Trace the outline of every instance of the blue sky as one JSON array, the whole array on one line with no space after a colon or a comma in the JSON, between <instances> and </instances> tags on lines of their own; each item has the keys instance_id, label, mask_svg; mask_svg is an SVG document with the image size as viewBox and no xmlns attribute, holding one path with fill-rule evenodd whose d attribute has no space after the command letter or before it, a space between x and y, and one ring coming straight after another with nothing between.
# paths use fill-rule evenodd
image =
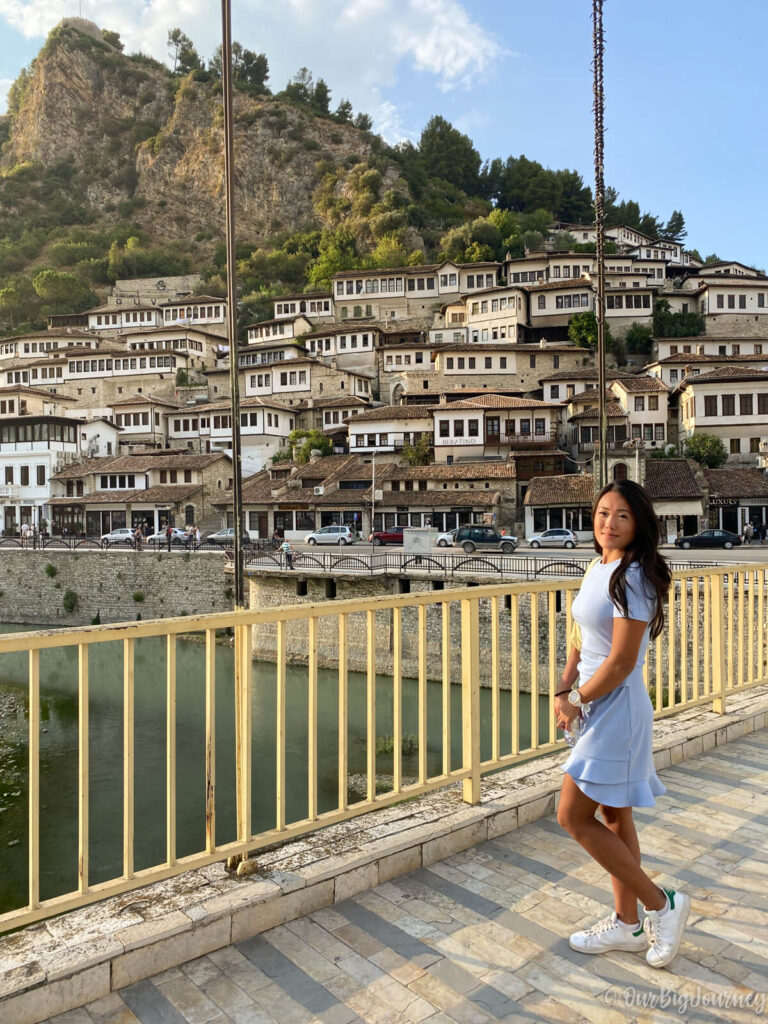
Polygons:
<instances>
[{"instance_id":1,"label":"blue sky","mask_svg":"<svg viewBox=\"0 0 768 1024\"><path fill-rule=\"evenodd\" d=\"M548 166L574 168L592 182L591 83L591 5L588 0L551 0L547 4L502 0L233 0L234 33L247 47L267 53L276 90L302 63L329 82L335 103L343 96L374 116L377 128L390 140L417 137L431 114L440 113L470 135L484 158L523 154ZM764 165L768 148L761 119L765 41L768 36L768 3L744 0L727 8L714 0L673 4L666 0L606 0L606 179L626 198L636 199L644 209L666 218L674 207L684 210L690 246L765 267L768 263L762 195ZM218 5L207 0L185 0L182 10L161 0L83 0L83 15L120 32L129 50L141 49L164 59L166 29L180 24L207 57L219 34ZM0 17L0 90L33 58L49 29L63 16L77 14L76 0L5 0Z\"/></svg>"}]
</instances>

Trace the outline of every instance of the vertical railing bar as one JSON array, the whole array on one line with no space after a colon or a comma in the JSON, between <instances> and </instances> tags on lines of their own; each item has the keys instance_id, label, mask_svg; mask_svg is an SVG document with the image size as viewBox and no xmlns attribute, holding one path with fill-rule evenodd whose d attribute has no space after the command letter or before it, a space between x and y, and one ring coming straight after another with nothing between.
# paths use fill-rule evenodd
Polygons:
<instances>
[{"instance_id":1,"label":"vertical railing bar","mask_svg":"<svg viewBox=\"0 0 768 1024\"><path fill-rule=\"evenodd\" d=\"M451 769L451 638L450 625L451 607L450 602L445 601L441 603L442 613L442 712L442 766L443 774L447 775Z\"/></svg>"},{"instance_id":2,"label":"vertical railing bar","mask_svg":"<svg viewBox=\"0 0 768 1024\"><path fill-rule=\"evenodd\" d=\"M539 703L538 698L539 658L539 642L538 631L539 621L538 594L533 592L530 596L531 604L530 623L531 670L530 675L530 715L531 737L531 749L538 749L539 743Z\"/></svg>"},{"instance_id":3,"label":"vertical railing bar","mask_svg":"<svg viewBox=\"0 0 768 1024\"><path fill-rule=\"evenodd\" d=\"M39 650L29 650L28 682L29 700L28 725L29 787L28 796L29 804L28 873L28 903L30 911L39 907L40 897L39 872L40 822L39 814L40 806L39 792L40 776L40 719Z\"/></svg>"},{"instance_id":4,"label":"vertical railing bar","mask_svg":"<svg viewBox=\"0 0 768 1024\"><path fill-rule=\"evenodd\" d=\"M279 620L277 624L276 706L276 831L285 830L286 820L286 660L287 656L286 645L286 620Z\"/></svg>"},{"instance_id":5,"label":"vertical railing bar","mask_svg":"<svg viewBox=\"0 0 768 1024\"><path fill-rule=\"evenodd\" d=\"M479 646L479 605L476 599L462 598L461 603L462 706L462 759L464 771L469 771L469 776L462 781L463 801L474 805L480 803L481 781Z\"/></svg>"},{"instance_id":6,"label":"vertical railing bar","mask_svg":"<svg viewBox=\"0 0 768 1024\"><path fill-rule=\"evenodd\" d=\"M376 646L375 629L376 625L375 610L369 609L366 613L366 644L367 668L366 705L367 709L366 722L366 751L367 797L368 801L374 801L376 793Z\"/></svg>"},{"instance_id":7,"label":"vertical railing bar","mask_svg":"<svg viewBox=\"0 0 768 1024\"><path fill-rule=\"evenodd\" d=\"M402 764L403 724L402 717L403 713L402 704L402 608L393 608L392 613L393 647L393 786L394 792L400 792L402 785Z\"/></svg>"},{"instance_id":8,"label":"vertical railing bar","mask_svg":"<svg viewBox=\"0 0 768 1024\"><path fill-rule=\"evenodd\" d=\"M549 704L550 708L554 707L555 694L557 687L557 650L556 646L557 634L556 589L548 592L548 661L549 683ZM556 728L553 714L549 714L549 742L554 743L556 739Z\"/></svg>"},{"instance_id":9,"label":"vertical railing bar","mask_svg":"<svg viewBox=\"0 0 768 1024\"><path fill-rule=\"evenodd\" d=\"M675 704L676 658L676 585L674 579L668 591L668 619L669 627L667 631L668 643L667 659L668 663L668 696L667 707L671 709Z\"/></svg>"},{"instance_id":10,"label":"vertical railing bar","mask_svg":"<svg viewBox=\"0 0 768 1024\"><path fill-rule=\"evenodd\" d=\"M717 714L725 714L726 706L725 642L724 601L724 576L718 573L712 573L710 577L710 588L712 592L712 601L711 605L712 619L712 691L713 700L712 709Z\"/></svg>"},{"instance_id":11,"label":"vertical railing bar","mask_svg":"<svg viewBox=\"0 0 768 1024\"><path fill-rule=\"evenodd\" d=\"M500 682L499 631L499 598L495 595L491 600L491 676L492 698L491 723L492 743L491 758L494 762L499 759L500 737Z\"/></svg>"},{"instance_id":12,"label":"vertical railing bar","mask_svg":"<svg viewBox=\"0 0 768 1024\"><path fill-rule=\"evenodd\" d=\"M340 811L345 811L347 807L348 792L347 787L348 765L348 685L347 652L348 622L346 614L340 614L338 624L339 645L338 660L338 803Z\"/></svg>"},{"instance_id":13,"label":"vertical railing bar","mask_svg":"<svg viewBox=\"0 0 768 1024\"><path fill-rule=\"evenodd\" d=\"M240 831L243 841L250 840L252 832L252 698L251 690L252 676L252 659L251 654L252 634L250 625L242 625L241 629L240 648L241 673L240 677L241 701L241 752L240 756L241 768L241 818Z\"/></svg>"},{"instance_id":14,"label":"vertical railing bar","mask_svg":"<svg viewBox=\"0 0 768 1024\"><path fill-rule=\"evenodd\" d=\"M750 685L755 682L754 663L755 625L755 602L754 571L750 568L746 574L748 582L747 594L748 608L748 625L747 672L747 678Z\"/></svg>"},{"instance_id":15,"label":"vertical railing bar","mask_svg":"<svg viewBox=\"0 0 768 1024\"><path fill-rule=\"evenodd\" d=\"M520 750L519 685L519 597L516 593L511 595L510 608L510 678L511 754L516 755Z\"/></svg>"},{"instance_id":16,"label":"vertical railing bar","mask_svg":"<svg viewBox=\"0 0 768 1024\"><path fill-rule=\"evenodd\" d=\"M688 701L688 578L683 578L680 582L680 613L681 617L680 636L680 667L681 689L681 701L684 706Z\"/></svg>"},{"instance_id":17,"label":"vertical railing bar","mask_svg":"<svg viewBox=\"0 0 768 1024\"><path fill-rule=\"evenodd\" d=\"M206 774L206 798L205 802L206 832L206 851L211 854L215 848L215 792L216 752L215 733L216 723L215 709L216 671L215 657L216 653L216 638L215 629L206 629L206 676L205 680L206 728L205 770Z\"/></svg>"},{"instance_id":18,"label":"vertical railing bar","mask_svg":"<svg viewBox=\"0 0 768 1024\"><path fill-rule=\"evenodd\" d=\"M166 638L166 862L170 866L176 862L176 685L177 635L169 633Z\"/></svg>"},{"instance_id":19,"label":"vertical railing bar","mask_svg":"<svg viewBox=\"0 0 768 1024\"><path fill-rule=\"evenodd\" d=\"M660 635L655 642L655 682L656 692L655 707L657 711L662 710L663 704L663 688L662 684L663 674L663 665L662 636Z\"/></svg>"},{"instance_id":20,"label":"vertical railing bar","mask_svg":"<svg viewBox=\"0 0 768 1024\"><path fill-rule=\"evenodd\" d=\"M134 703L134 640L128 637L124 640L123 663L123 824L123 875L127 879L134 875L134 777L135 765L134 744L135 740L134 729L135 708Z\"/></svg>"},{"instance_id":21,"label":"vertical railing bar","mask_svg":"<svg viewBox=\"0 0 768 1024\"><path fill-rule=\"evenodd\" d=\"M693 699L697 700L700 694L700 660L701 654L699 642L700 626L700 616L699 579L698 575L694 575L692 581L692 620L693 624L692 637L693 672Z\"/></svg>"},{"instance_id":22,"label":"vertical railing bar","mask_svg":"<svg viewBox=\"0 0 768 1024\"><path fill-rule=\"evenodd\" d=\"M318 671L318 621L316 615L309 618L308 631L309 656L308 663L308 820L313 821L317 819L318 808L317 749L318 709L317 701Z\"/></svg>"},{"instance_id":23,"label":"vertical railing bar","mask_svg":"<svg viewBox=\"0 0 768 1024\"><path fill-rule=\"evenodd\" d=\"M727 667L729 688L733 688L734 684L734 670L735 662L734 639L734 622L736 617L734 604L735 594L735 573L729 572L727 577L729 598L728 611L728 658Z\"/></svg>"},{"instance_id":24,"label":"vertical railing bar","mask_svg":"<svg viewBox=\"0 0 768 1024\"><path fill-rule=\"evenodd\" d=\"M89 889L89 646L81 643L78 647L78 891L82 894Z\"/></svg>"},{"instance_id":25,"label":"vertical railing bar","mask_svg":"<svg viewBox=\"0 0 768 1024\"><path fill-rule=\"evenodd\" d=\"M737 573L738 583L738 660L737 679L736 683L738 687L743 687L745 679L744 676L744 655L745 639L744 592L746 581L746 574L742 572Z\"/></svg>"},{"instance_id":26,"label":"vertical railing bar","mask_svg":"<svg viewBox=\"0 0 768 1024\"><path fill-rule=\"evenodd\" d=\"M759 653L758 657L757 676L759 680L765 679L765 623L764 619L765 613L765 569L757 569L758 600L758 649Z\"/></svg>"},{"instance_id":27,"label":"vertical railing bar","mask_svg":"<svg viewBox=\"0 0 768 1024\"><path fill-rule=\"evenodd\" d=\"M709 696L711 692L711 656L712 652L711 637L711 612L710 608L711 596L711 590L708 579L704 575L702 584L704 608L703 623L703 669L703 687L702 696Z\"/></svg>"},{"instance_id":28,"label":"vertical railing bar","mask_svg":"<svg viewBox=\"0 0 768 1024\"><path fill-rule=\"evenodd\" d=\"M427 605L421 604L418 609L418 733L419 759L418 764L419 782L423 784L427 781L428 770L427 766L428 744L427 727L428 723L427 706L427 668L428 646L427 619Z\"/></svg>"}]
</instances>

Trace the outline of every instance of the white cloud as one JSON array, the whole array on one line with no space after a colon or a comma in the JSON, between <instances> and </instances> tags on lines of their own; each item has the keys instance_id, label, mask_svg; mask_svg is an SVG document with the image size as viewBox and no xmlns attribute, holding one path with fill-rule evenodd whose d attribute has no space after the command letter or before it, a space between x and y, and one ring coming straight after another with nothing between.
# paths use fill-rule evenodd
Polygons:
<instances>
[{"instance_id":1,"label":"white cloud","mask_svg":"<svg viewBox=\"0 0 768 1024\"><path fill-rule=\"evenodd\" d=\"M241 0L233 9L233 35L249 48L267 53L271 70L270 85L278 91L299 67L305 66L332 86L334 104L344 97L374 118L375 125L391 142L411 135L415 126L408 126L402 109L395 106L387 90L395 90L402 71L409 70L428 76L440 91L465 90L484 79L508 54L491 34L471 18L461 0L278 0ZM82 0L83 16L97 21L100 26L119 32L128 52L140 50L167 61L166 35L169 28L179 26L194 41L202 55L208 58L220 39L219 5L206 0L177 0L172 4L157 0ZM72 0L5 0L0 17L28 38L43 37L63 17L73 16Z\"/></svg>"}]
</instances>

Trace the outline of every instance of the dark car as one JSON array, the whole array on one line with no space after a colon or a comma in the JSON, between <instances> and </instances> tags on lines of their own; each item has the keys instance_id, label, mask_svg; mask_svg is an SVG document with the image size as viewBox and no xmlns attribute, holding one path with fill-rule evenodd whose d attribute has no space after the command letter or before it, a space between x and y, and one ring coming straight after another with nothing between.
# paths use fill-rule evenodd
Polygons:
<instances>
[{"instance_id":1,"label":"dark car","mask_svg":"<svg viewBox=\"0 0 768 1024\"><path fill-rule=\"evenodd\" d=\"M742 544L742 538L738 535L728 531L716 529L710 529L693 536L685 536L675 541L676 546L684 549L720 547L729 549Z\"/></svg>"},{"instance_id":2,"label":"dark car","mask_svg":"<svg viewBox=\"0 0 768 1024\"><path fill-rule=\"evenodd\" d=\"M403 544L403 526L395 526L391 530L375 531L368 539L376 546L387 544Z\"/></svg>"},{"instance_id":3,"label":"dark car","mask_svg":"<svg viewBox=\"0 0 768 1024\"><path fill-rule=\"evenodd\" d=\"M454 540L454 546L460 546L467 554L477 550L483 550L500 551L506 554L510 554L514 552L519 542L516 537L500 534L495 528L488 526L477 525L461 527L457 530Z\"/></svg>"}]
</instances>

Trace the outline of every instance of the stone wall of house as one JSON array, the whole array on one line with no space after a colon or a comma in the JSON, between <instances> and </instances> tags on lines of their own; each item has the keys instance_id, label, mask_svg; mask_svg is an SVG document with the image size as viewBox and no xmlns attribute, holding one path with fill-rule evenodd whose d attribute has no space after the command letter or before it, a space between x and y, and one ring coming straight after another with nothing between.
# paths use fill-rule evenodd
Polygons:
<instances>
[{"instance_id":1,"label":"stone wall of house","mask_svg":"<svg viewBox=\"0 0 768 1024\"><path fill-rule=\"evenodd\" d=\"M752 337L763 340L768 332L768 313L754 314L713 311L706 316L706 336L734 339L746 337Z\"/></svg>"},{"instance_id":2,"label":"stone wall of house","mask_svg":"<svg viewBox=\"0 0 768 1024\"><path fill-rule=\"evenodd\" d=\"M225 574L225 557L217 552L181 552L87 551L27 550L3 548L0 552L0 591L3 597L2 621L68 627L90 624L97 615L102 623L177 616L181 615L223 612L232 608L232 576ZM77 595L76 607L70 612L65 611L65 594L70 591ZM55 569L55 576L49 575L48 565Z\"/></svg>"}]
</instances>

